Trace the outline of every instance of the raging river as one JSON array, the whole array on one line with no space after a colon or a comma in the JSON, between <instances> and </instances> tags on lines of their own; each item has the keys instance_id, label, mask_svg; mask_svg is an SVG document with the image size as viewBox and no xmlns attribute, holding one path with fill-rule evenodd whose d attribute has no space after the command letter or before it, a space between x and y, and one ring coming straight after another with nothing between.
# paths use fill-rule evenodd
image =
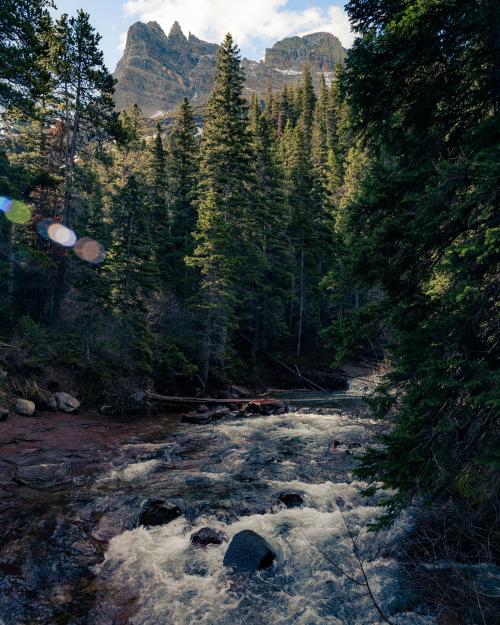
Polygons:
<instances>
[{"instance_id":1,"label":"raging river","mask_svg":"<svg viewBox=\"0 0 500 625\"><path fill-rule=\"evenodd\" d=\"M207 425L182 424L180 417L164 415L122 422L94 415L44 415L32 419L13 417L0 425L0 625L369 625L383 622L385 618L398 625L433 625L433 620L401 571L400 554L411 524L407 518L388 530L374 534L367 529L380 513L375 500L362 496L363 485L353 475L357 457L373 437L373 427L360 399L340 394L320 402L297 401L284 415L238 417L231 413ZM253 530L267 541L276 556L271 568L239 576L222 563L231 539L241 530ZM138 510L150 498L165 500L179 507L183 514L169 523L148 528L138 523ZM200 548L192 544L191 536L206 526L225 534L225 542ZM282 502L286 495L300 495L292 508Z\"/></svg>"}]
</instances>

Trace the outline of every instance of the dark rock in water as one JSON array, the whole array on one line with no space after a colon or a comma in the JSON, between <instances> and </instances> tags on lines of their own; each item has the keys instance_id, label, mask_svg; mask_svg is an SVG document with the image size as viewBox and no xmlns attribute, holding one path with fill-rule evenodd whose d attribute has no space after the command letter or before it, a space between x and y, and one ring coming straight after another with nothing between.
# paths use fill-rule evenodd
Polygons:
<instances>
[{"instance_id":1,"label":"dark rock in water","mask_svg":"<svg viewBox=\"0 0 500 625\"><path fill-rule=\"evenodd\" d=\"M336 505L338 506L340 510L344 509L344 508L346 504L345 500L341 497L337 497L336 500Z\"/></svg>"},{"instance_id":2,"label":"dark rock in water","mask_svg":"<svg viewBox=\"0 0 500 625\"><path fill-rule=\"evenodd\" d=\"M191 542L194 546L199 547L204 547L208 545L213 544L219 545L223 543L228 538L223 532L212 529L212 528L205 527L194 533L191 537Z\"/></svg>"},{"instance_id":3,"label":"dark rock in water","mask_svg":"<svg viewBox=\"0 0 500 625\"><path fill-rule=\"evenodd\" d=\"M241 416L256 415L262 415L266 416L275 415L280 415L286 413L286 405L282 402L274 400L258 400L258 401L247 403L249 404L240 411Z\"/></svg>"},{"instance_id":4,"label":"dark rock in water","mask_svg":"<svg viewBox=\"0 0 500 625\"><path fill-rule=\"evenodd\" d=\"M67 464L58 462L45 462L42 464L26 465L22 465L17 468L15 479L16 483L24 485L36 490L60 487L65 484L69 484L73 481L69 473Z\"/></svg>"},{"instance_id":5,"label":"dark rock in water","mask_svg":"<svg viewBox=\"0 0 500 625\"><path fill-rule=\"evenodd\" d=\"M148 499L143 506L139 519L139 525L150 526L156 526L166 524L173 521L183 514L178 506L169 502L158 499Z\"/></svg>"},{"instance_id":6,"label":"dark rock in water","mask_svg":"<svg viewBox=\"0 0 500 625\"><path fill-rule=\"evenodd\" d=\"M115 416L116 412L112 405L106 404L102 405L99 409L99 413L106 416Z\"/></svg>"},{"instance_id":7,"label":"dark rock in water","mask_svg":"<svg viewBox=\"0 0 500 625\"><path fill-rule=\"evenodd\" d=\"M281 493L278 498L281 503L285 504L287 508L293 508L300 507L304 503L304 499L300 494L296 493Z\"/></svg>"},{"instance_id":8,"label":"dark rock in water","mask_svg":"<svg viewBox=\"0 0 500 625\"><path fill-rule=\"evenodd\" d=\"M223 562L224 566L230 567L237 573L254 572L258 570L269 568L272 564L276 556L265 539L255 532L251 530L243 530L235 535L230 544L225 554Z\"/></svg>"},{"instance_id":9,"label":"dark rock in water","mask_svg":"<svg viewBox=\"0 0 500 625\"><path fill-rule=\"evenodd\" d=\"M341 445L341 441L335 439L335 440L332 441L329 446L330 451L338 451L338 447Z\"/></svg>"},{"instance_id":10,"label":"dark rock in water","mask_svg":"<svg viewBox=\"0 0 500 625\"><path fill-rule=\"evenodd\" d=\"M183 416L182 421L183 423L187 423L199 425L203 425L211 423L212 418L211 414L199 413L195 412L191 412Z\"/></svg>"},{"instance_id":11,"label":"dark rock in water","mask_svg":"<svg viewBox=\"0 0 500 625\"><path fill-rule=\"evenodd\" d=\"M185 570L186 574L194 576L202 577L206 577L209 572L207 567L200 563L186 563Z\"/></svg>"},{"instance_id":12,"label":"dark rock in water","mask_svg":"<svg viewBox=\"0 0 500 625\"><path fill-rule=\"evenodd\" d=\"M235 479L240 482L253 482L257 480L258 480L258 478L254 473L246 472L247 473L243 472L234 476L234 480Z\"/></svg>"},{"instance_id":13,"label":"dark rock in water","mask_svg":"<svg viewBox=\"0 0 500 625\"><path fill-rule=\"evenodd\" d=\"M146 396L145 392L141 391L137 391L133 393L131 397L133 401L137 403L141 403L145 401L146 397Z\"/></svg>"},{"instance_id":14,"label":"dark rock in water","mask_svg":"<svg viewBox=\"0 0 500 625\"><path fill-rule=\"evenodd\" d=\"M9 415L9 410L4 408L0 407L0 421L5 421Z\"/></svg>"},{"instance_id":15,"label":"dark rock in water","mask_svg":"<svg viewBox=\"0 0 500 625\"><path fill-rule=\"evenodd\" d=\"M208 406L204 404L201 404L197 406L197 412L200 413L205 413L209 411L209 410Z\"/></svg>"}]
</instances>

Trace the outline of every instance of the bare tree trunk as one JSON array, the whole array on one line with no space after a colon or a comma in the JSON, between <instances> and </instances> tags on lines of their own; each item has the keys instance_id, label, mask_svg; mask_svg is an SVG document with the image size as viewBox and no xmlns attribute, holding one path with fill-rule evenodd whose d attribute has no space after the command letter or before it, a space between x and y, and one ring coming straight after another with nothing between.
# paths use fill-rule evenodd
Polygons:
<instances>
[{"instance_id":1,"label":"bare tree trunk","mask_svg":"<svg viewBox=\"0 0 500 625\"><path fill-rule=\"evenodd\" d=\"M260 337L260 319L258 313L254 313L254 330L252 339L251 350L251 361L254 368L256 367L257 359L257 354L259 349Z\"/></svg>"},{"instance_id":2,"label":"bare tree trunk","mask_svg":"<svg viewBox=\"0 0 500 625\"><path fill-rule=\"evenodd\" d=\"M15 259L14 248L15 228L15 224L11 224L8 245L8 262L7 285L7 300L9 307L13 305L14 289L14 265Z\"/></svg>"},{"instance_id":3,"label":"bare tree trunk","mask_svg":"<svg viewBox=\"0 0 500 625\"><path fill-rule=\"evenodd\" d=\"M299 326L298 330L297 351L297 356L299 359L301 354L302 340L303 319L304 305L304 242L302 239L301 246L301 254L300 277L300 286L299 309Z\"/></svg>"},{"instance_id":4,"label":"bare tree trunk","mask_svg":"<svg viewBox=\"0 0 500 625\"><path fill-rule=\"evenodd\" d=\"M202 364L201 375L202 379L205 384L207 383L209 373L211 357L212 343L212 333L213 313L210 307L208 314L207 321L207 325L203 342L202 355Z\"/></svg>"},{"instance_id":5,"label":"bare tree trunk","mask_svg":"<svg viewBox=\"0 0 500 625\"><path fill-rule=\"evenodd\" d=\"M67 87L65 89L65 98L67 110L65 115L66 147L66 159L63 208L63 224L71 228L72 220L72 203L73 181L76 155L80 125L81 89L80 77L77 84L74 113L74 117L71 128L69 102ZM66 278L69 265L69 255L63 255L58 264L54 293L52 312L52 325L59 324L60 318L61 305L65 294L66 286Z\"/></svg>"}]
</instances>

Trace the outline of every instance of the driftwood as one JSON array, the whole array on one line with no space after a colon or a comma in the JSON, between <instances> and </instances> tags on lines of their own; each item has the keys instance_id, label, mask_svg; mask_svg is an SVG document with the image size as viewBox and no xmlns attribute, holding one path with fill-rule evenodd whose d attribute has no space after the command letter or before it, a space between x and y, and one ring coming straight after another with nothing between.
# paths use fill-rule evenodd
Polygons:
<instances>
[{"instance_id":1,"label":"driftwood","mask_svg":"<svg viewBox=\"0 0 500 625\"><path fill-rule=\"evenodd\" d=\"M208 404L237 404L278 405L284 403L280 400L272 399L246 398L223 399L215 398L185 397L165 396L147 391L146 396L150 399L167 403Z\"/></svg>"}]
</instances>

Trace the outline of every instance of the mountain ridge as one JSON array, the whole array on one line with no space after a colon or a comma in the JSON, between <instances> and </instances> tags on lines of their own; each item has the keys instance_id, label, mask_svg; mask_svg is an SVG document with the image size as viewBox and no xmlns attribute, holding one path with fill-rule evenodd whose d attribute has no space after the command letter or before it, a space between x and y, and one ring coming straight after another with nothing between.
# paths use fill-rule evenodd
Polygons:
<instances>
[{"instance_id":1,"label":"mountain ridge","mask_svg":"<svg viewBox=\"0 0 500 625\"><path fill-rule=\"evenodd\" d=\"M124 54L117 65L114 74L116 79L115 104L120 111L137 103L148 117L160 116L176 109L184 97L188 97L195 106L204 106L212 90L218 44L203 41L191 33L186 36L176 20L167 35L157 21L147 23L137 22L129 28ZM262 98L267 89L280 89L286 84L295 83L299 80L304 64L309 65L316 83L323 72L329 80L333 79L335 65L344 61L346 52L338 38L326 31L301 36L293 36L282 39L266 50L264 59L260 61L241 59L246 76L245 97L255 94Z\"/></svg>"}]
</instances>

